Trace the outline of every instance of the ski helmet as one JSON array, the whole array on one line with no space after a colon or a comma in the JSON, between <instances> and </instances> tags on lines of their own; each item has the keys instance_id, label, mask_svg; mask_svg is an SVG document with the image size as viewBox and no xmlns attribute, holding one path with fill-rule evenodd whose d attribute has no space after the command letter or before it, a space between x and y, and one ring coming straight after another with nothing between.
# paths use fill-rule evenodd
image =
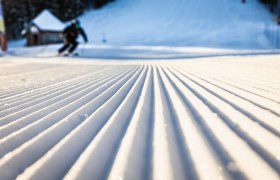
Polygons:
<instances>
[{"instance_id":1,"label":"ski helmet","mask_svg":"<svg viewBox=\"0 0 280 180\"><path fill-rule=\"evenodd\" d=\"M80 22L78 19L74 19L72 22L72 24L73 24L78 28L79 28L81 23Z\"/></svg>"}]
</instances>

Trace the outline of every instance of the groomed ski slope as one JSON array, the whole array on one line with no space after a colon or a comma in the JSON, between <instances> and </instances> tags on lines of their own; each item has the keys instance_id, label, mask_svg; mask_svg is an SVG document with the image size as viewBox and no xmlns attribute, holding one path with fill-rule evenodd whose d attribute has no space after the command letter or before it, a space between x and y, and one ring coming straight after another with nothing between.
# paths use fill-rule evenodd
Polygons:
<instances>
[{"instance_id":1,"label":"groomed ski slope","mask_svg":"<svg viewBox=\"0 0 280 180\"><path fill-rule=\"evenodd\" d=\"M79 46L80 57L64 58L54 56L58 46L45 46L13 48L0 59L0 180L27 179L44 180L67 179L91 180L96 179L131 179L135 180L158 179L195 179L212 180L227 179L280 180L280 60L279 51L271 49L264 34L265 25L273 17L256 1L249 1L244 5L240 1L224 0L172 0L168 1L156 0L118 0L104 9L87 13L80 18L89 36L90 44ZM104 38L108 41L101 45Z\"/></svg>"},{"instance_id":2,"label":"groomed ski slope","mask_svg":"<svg viewBox=\"0 0 280 180\"><path fill-rule=\"evenodd\" d=\"M199 59L186 61L147 61L143 62L131 61L122 62L73 60L61 59L47 61L35 59L9 59L0 62L1 66L0 115L0 179L151 179L279 179L280 167L280 85L279 71L280 67L279 56L260 56L258 57L231 57Z\"/></svg>"},{"instance_id":3,"label":"groomed ski slope","mask_svg":"<svg viewBox=\"0 0 280 180\"><path fill-rule=\"evenodd\" d=\"M101 43L104 38L108 43L116 45L148 45L171 46L189 46L208 47L225 48L248 49L255 49L270 48L271 46L264 35L264 31L274 24L272 20L274 18L262 4L256 0L247 0L247 4L242 4L240 0L169 0L165 1L159 0L118 0L114 3L110 3L106 8L100 10L90 11L80 18L83 25L90 36L90 42L96 44Z\"/></svg>"}]
</instances>

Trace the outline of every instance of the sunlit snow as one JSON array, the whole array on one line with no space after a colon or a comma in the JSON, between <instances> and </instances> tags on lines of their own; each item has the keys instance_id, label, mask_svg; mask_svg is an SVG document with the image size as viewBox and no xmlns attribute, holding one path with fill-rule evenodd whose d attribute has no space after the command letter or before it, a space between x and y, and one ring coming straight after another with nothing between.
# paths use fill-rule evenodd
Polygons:
<instances>
[{"instance_id":1,"label":"sunlit snow","mask_svg":"<svg viewBox=\"0 0 280 180\"><path fill-rule=\"evenodd\" d=\"M0 66L0 179L131 179L260 179L279 180L280 168L280 57L279 52L269 38L267 30L275 26L272 15L257 1L248 1L244 5L240 1L224 0L173 0L169 1L155 0L117 0L103 9L90 11L79 18L89 37L90 43L80 44L77 57L57 57L56 52L60 45L49 45L24 48L24 41L11 42L9 52L1 53Z\"/></svg>"}]
</instances>

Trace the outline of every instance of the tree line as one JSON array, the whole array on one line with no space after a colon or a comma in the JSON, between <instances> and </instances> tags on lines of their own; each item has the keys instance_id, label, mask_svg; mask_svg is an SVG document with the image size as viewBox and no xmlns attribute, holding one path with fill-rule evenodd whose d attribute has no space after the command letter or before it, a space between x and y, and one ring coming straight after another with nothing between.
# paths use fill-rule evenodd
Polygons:
<instances>
[{"instance_id":1,"label":"tree line","mask_svg":"<svg viewBox=\"0 0 280 180\"><path fill-rule=\"evenodd\" d=\"M258 0L261 2L265 4L269 7L269 10L273 13L278 13L280 11L279 6L280 0Z\"/></svg>"},{"instance_id":2,"label":"tree line","mask_svg":"<svg viewBox=\"0 0 280 180\"><path fill-rule=\"evenodd\" d=\"M75 18L83 13L85 10L101 8L108 3L115 0L2 0L2 5L5 21L6 31L9 39L17 39L21 37L20 32L24 27L44 9L48 9L63 21L68 21Z\"/></svg>"}]
</instances>

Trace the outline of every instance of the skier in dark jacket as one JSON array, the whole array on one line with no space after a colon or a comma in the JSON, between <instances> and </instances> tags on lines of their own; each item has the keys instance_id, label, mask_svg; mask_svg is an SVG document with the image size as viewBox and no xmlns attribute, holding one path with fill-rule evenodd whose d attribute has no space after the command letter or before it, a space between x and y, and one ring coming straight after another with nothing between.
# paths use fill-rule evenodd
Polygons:
<instances>
[{"instance_id":1,"label":"skier in dark jacket","mask_svg":"<svg viewBox=\"0 0 280 180\"><path fill-rule=\"evenodd\" d=\"M61 54L66 50L68 49L68 54L72 54L77 47L79 43L78 43L76 39L77 39L79 35L83 35L82 36L86 44L88 41L88 40L85 32L81 26L80 22L77 20L73 20L71 24L65 28L63 32L64 40L64 44L58 51L59 54Z\"/></svg>"}]
</instances>

